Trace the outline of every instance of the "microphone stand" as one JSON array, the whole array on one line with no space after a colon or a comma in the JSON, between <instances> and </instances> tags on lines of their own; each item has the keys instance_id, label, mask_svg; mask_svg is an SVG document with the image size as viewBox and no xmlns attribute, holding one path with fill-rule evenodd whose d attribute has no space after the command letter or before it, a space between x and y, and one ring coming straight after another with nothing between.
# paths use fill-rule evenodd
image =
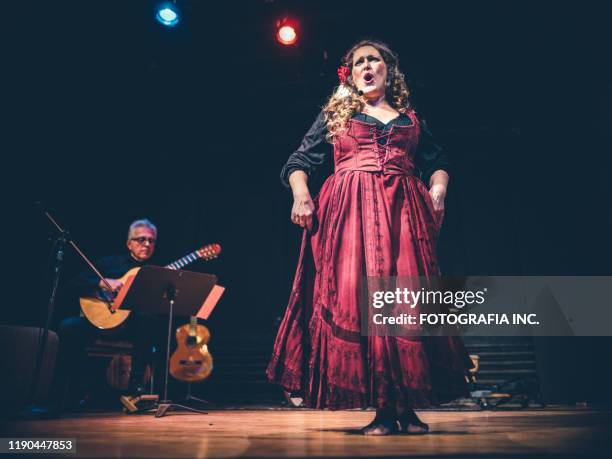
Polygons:
<instances>
[{"instance_id":1,"label":"microphone stand","mask_svg":"<svg viewBox=\"0 0 612 459\"><path fill-rule=\"evenodd\" d=\"M36 203L41 207L41 209L44 214L52 224L65 238L65 242L68 242L77 253L94 272L97 276L105 285L109 291L112 291L112 287L104 277L97 269L84 253L80 249L76 244L69 236L69 232L60 226L49 212L43 208L41 202ZM63 257L63 251L62 254Z\"/></svg>"},{"instance_id":2,"label":"microphone stand","mask_svg":"<svg viewBox=\"0 0 612 459\"><path fill-rule=\"evenodd\" d=\"M27 397L27 403L26 407L20 414L25 417L35 417L48 415L45 409L39 407L34 404L34 400L38 387L48 340L49 330L54 313L57 293L61 274L65 248L66 244L70 237L68 231L62 229L59 234L54 240L52 248L52 256L53 262L51 286L47 302L46 315L44 327L39 334L35 365Z\"/></svg>"},{"instance_id":3,"label":"microphone stand","mask_svg":"<svg viewBox=\"0 0 612 459\"><path fill-rule=\"evenodd\" d=\"M51 287L47 303L47 313L44 328L40 337L37 352L36 362L31 385L28 394L28 402L27 407L20 413L25 417L48 416L49 414L44 410L35 406L33 402L37 390L43 363L48 337L50 325L55 311L56 298L60 279L62 271L62 267L66 245L70 244L73 248L102 281L111 292L112 290L111 286L93 264L80 249L71 238L68 230L60 226L50 213L46 210L41 202L36 202L41 211L56 229L59 233L54 241L52 249L54 253L52 257L54 261L52 273L52 277Z\"/></svg>"}]
</instances>

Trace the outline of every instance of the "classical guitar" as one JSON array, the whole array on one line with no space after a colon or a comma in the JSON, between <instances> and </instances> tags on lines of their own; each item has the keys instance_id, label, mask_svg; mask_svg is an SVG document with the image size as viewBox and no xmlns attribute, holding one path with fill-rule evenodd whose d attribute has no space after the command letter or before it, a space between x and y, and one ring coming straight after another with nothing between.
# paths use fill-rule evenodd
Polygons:
<instances>
[{"instance_id":1,"label":"classical guitar","mask_svg":"<svg viewBox=\"0 0 612 459\"><path fill-rule=\"evenodd\" d=\"M102 329L110 329L118 326L126 320L130 313L130 311L114 308L113 302L116 298L126 294L129 285L140 269L138 267L130 270L117 280L121 281L123 285L122 289L116 294L112 294L104 291L98 291L98 297L84 297L80 298L81 311L86 318L96 327ZM221 251L221 246L218 244L210 244L199 249L165 266L165 268L179 270L199 259L209 260L217 257Z\"/></svg>"},{"instance_id":2,"label":"classical guitar","mask_svg":"<svg viewBox=\"0 0 612 459\"><path fill-rule=\"evenodd\" d=\"M209 376L212 370L213 360L207 346L210 336L208 328L197 323L197 318L192 316L189 323L178 328L176 333L177 347L170 360L170 374L177 379L186 382L193 382L202 380Z\"/></svg>"}]
</instances>

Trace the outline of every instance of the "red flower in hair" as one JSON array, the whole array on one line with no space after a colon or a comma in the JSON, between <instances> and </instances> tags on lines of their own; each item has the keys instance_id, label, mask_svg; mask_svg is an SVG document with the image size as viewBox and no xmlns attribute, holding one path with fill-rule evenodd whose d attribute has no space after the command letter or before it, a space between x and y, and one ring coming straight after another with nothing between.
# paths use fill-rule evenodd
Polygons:
<instances>
[{"instance_id":1,"label":"red flower in hair","mask_svg":"<svg viewBox=\"0 0 612 459\"><path fill-rule=\"evenodd\" d=\"M349 67L347 66L340 66L337 71L338 76L339 78L340 84L344 84L346 81L351 72Z\"/></svg>"}]
</instances>

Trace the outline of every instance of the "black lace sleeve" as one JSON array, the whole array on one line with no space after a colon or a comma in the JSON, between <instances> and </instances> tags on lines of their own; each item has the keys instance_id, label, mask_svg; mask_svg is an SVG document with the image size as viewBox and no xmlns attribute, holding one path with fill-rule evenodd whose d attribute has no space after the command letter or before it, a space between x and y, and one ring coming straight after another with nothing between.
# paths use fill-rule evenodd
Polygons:
<instances>
[{"instance_id":1,"label":"black lace sleeve","mask_svg":"<svg viewBox=\"0 0 612 459\"><path fill-rule=\"evenodd\" d=\"M296 170L302 170L309 176L313 175L316 169L324 163L326 157L331 149L331 145L326 142L325 137L327 133L327 125L323 113L321 111L304 137L298 149L290 155L281 172L281 181L285 186L289 186L288 179L292 172Z\"/></svg>"},{"instance_id":2,"label":"black lace sleeve","mask_svg":"<svg viewBox=\"0 0 612 459\"><path fill-rule=\"evenodd\" d=\"M425 120L419 120L421 132L416 154L416 164L421 174L421 178L426 185L429 186L429 181L433 173L438 170L444 170L450 173L451 164L447 155L443 149L435 140Z\"/></svg>"}]
</instances>

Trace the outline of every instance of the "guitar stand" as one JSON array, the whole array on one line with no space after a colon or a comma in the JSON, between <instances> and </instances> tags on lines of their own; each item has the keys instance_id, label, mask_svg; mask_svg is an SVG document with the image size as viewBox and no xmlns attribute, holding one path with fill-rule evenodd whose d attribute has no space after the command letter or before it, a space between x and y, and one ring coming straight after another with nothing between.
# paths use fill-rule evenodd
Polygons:
<instances>
[{"instance_id":1,"label":"guitar stand","mask_svg":"<svg viewBox=\"0 0 612 459\"><path fill-rule=\"evenodd\" d=\"M191 389L192 383L188 381L187 386L187 393L184 399L181 400L180 403L184 403L195 402L204 405L212 406L214 404L204 399L202 399L192 395Z\"/></svg>"},{"instance_id":2,"label":"guitar stand","mask_svg":"<svg viewBox=\"0 0 612 459\"><path fill-rule=\"evenodd\" d=\"M208 414L208 412L200 410L187 406L175 403L172 403L172 401L161 401L158 406L155 415L156 419L165 416L167 412L172 409L180 409L200 414Z\"/></svg>"},{"instance_id":3,"label":"guitar stand","mask_svg":"<svg viewBox=\"0 0 612 459\"><path fill-rule=\"evenodd\" d=\"M169 302L169 308L166 355L166 364L164 386L164 399L159 402L155 414L155 418L159 418L165 416L169 410L175 409L184 410L200 414L209 414L205 411L199 410L189 406L177 403L174 403L170 400L168 400L168 385L169 373L170 351L171 335L172 331L173 311L174 303L177 293L177 291L173 284L166 287L166 295L165 295ZM188 388L188 393L185 401L197 398L191 396L191 382Z\"/></svg>"},{"instance_id":4,"label":"guitar stand","mask_svg":"<svg viewBox=\"0 0 612 459\"><path fill-rule=\"evenodd\" d=\"M155 415L156 418L164 416L169 409L176 408L201 414L208 414L207 412L197 409L185 404L189 404L190 402L194 402L205 405L213 405L212 403L206 400L191 395L191 384L189 381L188 385L188 389L185 398L179 401L181 403L174 403L171 401L163 401L159 402Z\"/></svg>"}]
</instances>

